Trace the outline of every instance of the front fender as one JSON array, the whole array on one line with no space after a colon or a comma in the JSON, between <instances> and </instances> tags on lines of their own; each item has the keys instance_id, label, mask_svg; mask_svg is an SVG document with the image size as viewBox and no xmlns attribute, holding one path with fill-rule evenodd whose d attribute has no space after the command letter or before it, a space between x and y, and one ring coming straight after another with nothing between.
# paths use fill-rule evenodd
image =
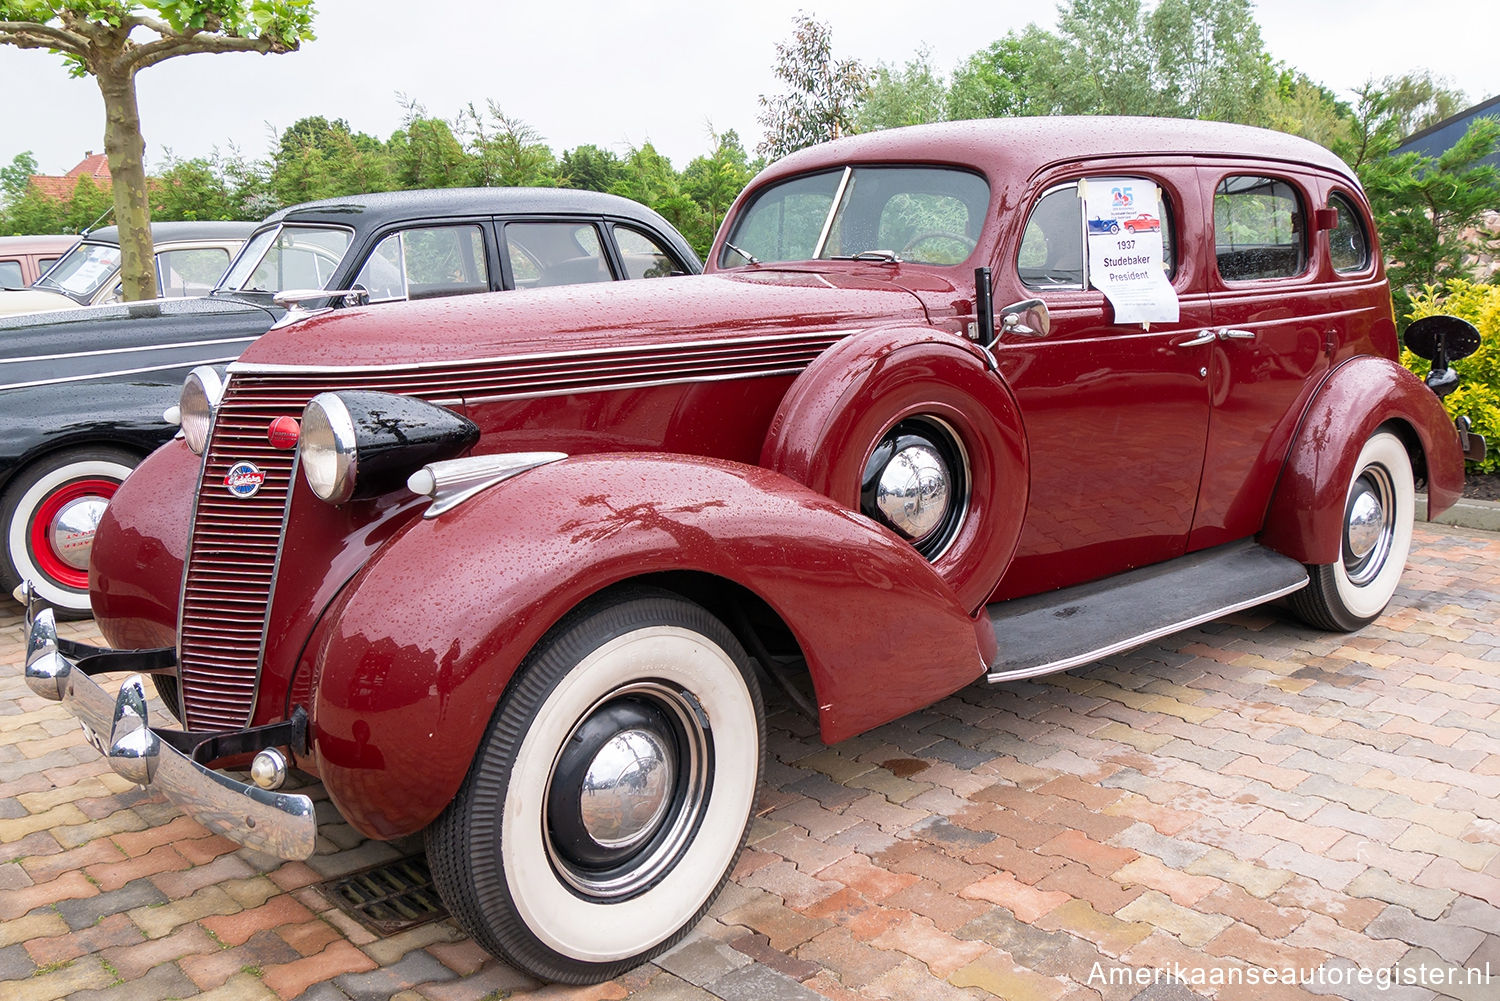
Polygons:
<instances>
[{"instance_id":1,"label":"front fender","mask_svg":"<svg viewBox=\"0 0 1500 1001\"><path fill-rule=\"evenodd\" d=\"M935 701L978 678L993 647L993 634L966 614L952 591L918 554L873 522L773 471L718 460L669 455L610 455L576 457L531 470L434 519L413 519L357 575L324 617L309 649L317 673L312 721L317 768L335 805L360 830L385 839L411 833L429 824L457 792L501 695L527 654L554 624L593 593L642 575L687 569L727 579L755 593L783 618L800 643L814 681L825 740L842 739Z\"/></svg>"},{"instance_id":2,"label":"front fender","mask_svg":"<svg viewBox=\"0 0 1500 1001\"><path fill-rule=\"evenodd\" d=\"M1390 359L1366 356L1349 360L1331 373L1309 406L1277 484L1260 541L1269 547L1307 564L1331 564L1341 558L1343 510L1356 459L1366 440L1384 424L1393 423L1413 453L1413 467L1426 474L1429 519L1448 509L1461 495L1464 477L1462 453L1456 429L1435 395L1411 372Z\"/></svg>"}]
</instances>

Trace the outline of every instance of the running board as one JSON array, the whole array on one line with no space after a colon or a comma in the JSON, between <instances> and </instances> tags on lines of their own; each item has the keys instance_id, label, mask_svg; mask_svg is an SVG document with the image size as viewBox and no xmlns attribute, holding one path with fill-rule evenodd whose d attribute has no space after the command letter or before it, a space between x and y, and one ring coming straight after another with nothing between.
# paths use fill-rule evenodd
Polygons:
<instances>
[{"instance_id":1,"label":"running board","mask_svg":"<svg viewBox=\"0 0 1500 1001\"><path fill-rule=\"evenodd\" d=\"M986 678L992 683L1016 680L1062 671L1122 652L1175 632L1297 591L1308 583L1307 570L1301 563L1248 540L1190 554L1176 559L1066 589L987 605L1000 651Z\"/></svg>"}]
</instances>

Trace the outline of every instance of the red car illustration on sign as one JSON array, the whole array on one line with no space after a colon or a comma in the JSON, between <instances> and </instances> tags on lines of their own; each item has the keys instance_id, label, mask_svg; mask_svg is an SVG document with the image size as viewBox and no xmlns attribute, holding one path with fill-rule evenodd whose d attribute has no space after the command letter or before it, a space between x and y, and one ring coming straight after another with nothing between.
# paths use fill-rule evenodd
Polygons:
<instances>
[{"instance_id":1,"label":"red car illustration on sign","mask_svg":"<svg viewBox=\"0 0 1500 1001\"><path fill-rule=\"evenodd\" d=\"M1161 227L1160 220L1146 213L1143 213L1134 218L1125 220L1122 225L1127 230L1133 233L1148 232L1159 232Z\"/></svg>"}]
</instances>

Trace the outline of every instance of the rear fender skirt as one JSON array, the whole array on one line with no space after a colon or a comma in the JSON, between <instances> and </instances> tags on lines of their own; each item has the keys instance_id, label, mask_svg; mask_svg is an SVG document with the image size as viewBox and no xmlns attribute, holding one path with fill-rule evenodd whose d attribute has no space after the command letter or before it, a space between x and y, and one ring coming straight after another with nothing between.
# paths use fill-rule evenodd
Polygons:
<instances>
[{"instance_id":1,"label":"rear fender skirt","mask_svg":"<svg viewBox=\"0 0 1500 1001\"><path fill-rule=\"evenodd\" d=\"M788 625L806 657L819 704L822 735L829 742L844 739L942 698L980 677L996 646L987 618L971 619L947 585L915 551L869 520L776 473L725 461L672 455L608 454L567 459L528 471L433 519L413 519L357 574L323 618L307 651L320 672L313 703L314 754L331 799L356 828L388 839L421 830L457 791L499 699L527 653L549 629L591 595L643 575L688 569L729 580L760 596Z\"/></svg>"},{"instance_id":2,"label":"rear fender skirt","mask_svg":"<svg viewBox=\"0 0 1500 1001\"><path fill-rule=\"evenodd\" d=\"M1355 462L1366 440L1384 424L1391 424L1409 446L1419 444L1421 453L1413 455L1413 464L1426 472L1429 519L1448 509L1460 496L1464 482L1463 459L1456 429L1435 395L1413 374L1392 360L1367 356L1350 360L1331 373L1309 406L1277 484L1259 540L1263 545L1308 564L1331 564L1341 558L1344 505Z\"/></svg>"}]
</instances>

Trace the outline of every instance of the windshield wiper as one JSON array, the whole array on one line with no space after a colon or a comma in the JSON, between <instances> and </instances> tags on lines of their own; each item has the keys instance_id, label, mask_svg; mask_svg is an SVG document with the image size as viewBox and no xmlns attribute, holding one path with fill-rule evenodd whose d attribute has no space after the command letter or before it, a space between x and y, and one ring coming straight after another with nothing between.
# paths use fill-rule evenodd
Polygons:
<instances>
[{"instance_id":1,"label":"windshield wiper","mask_svg":"<svg viewBox=\"0 0 1500 1001\"><path fill-rule=\"evenodd\" d=\"M871 261L886 263L902 263L902 260L896 252L885 250L868 250L849 255L834 255L829 259L840 260Z\"/></svg>"},{"instance_id":2,"label":"windshield wiper","mask_svg":"<svg viewBox=\"0 0 1500 1001\"><path fill-rule=\"evenodd\" d=\"M759 259L729 241L725 241L724 246L742 257L749 263L753 265L758 265L762 263Z\"/></svg>"}]
</instances>

